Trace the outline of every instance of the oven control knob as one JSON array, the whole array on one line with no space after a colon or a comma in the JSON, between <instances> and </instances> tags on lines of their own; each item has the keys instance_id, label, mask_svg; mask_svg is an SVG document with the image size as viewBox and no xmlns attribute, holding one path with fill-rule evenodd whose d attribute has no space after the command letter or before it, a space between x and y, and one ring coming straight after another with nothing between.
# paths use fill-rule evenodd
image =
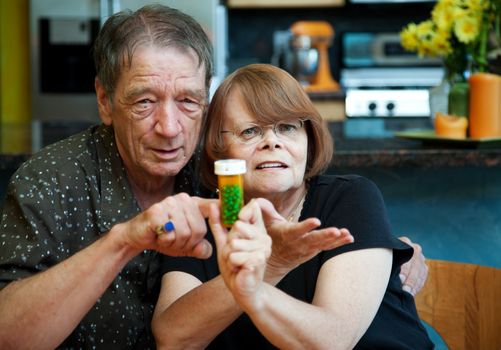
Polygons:
<instances>
[{"instance_id":1,"label":"oven control knob","mask_svg":"<svg viewBox=\"0 0 501 350\"><path fill-rule=\"evenodd\" d=\"M395 108L395 104L393 102L389 102L388 104L387 102L386 109L389 111L393 111Z\"/></svg>"},{"instance_id":2,"label":"oven control knob","mask_svg":"<svg viewBox=\"0 0 501 350\"><path fill-rule=\"evenodd\" d=\"M376 102L370 102L368 106L369 111L374 112L376 110L377 106Z\"/></svg>"}]
</instances>

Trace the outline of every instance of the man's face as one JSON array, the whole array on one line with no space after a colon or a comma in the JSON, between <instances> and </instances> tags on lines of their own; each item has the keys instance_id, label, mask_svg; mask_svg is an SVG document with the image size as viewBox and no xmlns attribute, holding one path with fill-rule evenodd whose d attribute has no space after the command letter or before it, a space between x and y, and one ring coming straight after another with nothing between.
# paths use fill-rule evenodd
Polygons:
<instances>
[{"instance_id":1,"label":"man's face","mask_svg":"<svg viewBox=\"0 0 501 350\"><path fill-rule=\"evenodd\" d=\"M146 180L176 175L186 164L196 148L206 102L205 69L203 65L198 68L198 61L193 51L183 51L176 48L161 48L153 46L141 46L136 49L130 66L123 69L117 84L111 103L105 98L100 97L99 87L97 87L101 118L105 124L113 125L118 149L129 175Z\"/></svg>"}]
</instances>

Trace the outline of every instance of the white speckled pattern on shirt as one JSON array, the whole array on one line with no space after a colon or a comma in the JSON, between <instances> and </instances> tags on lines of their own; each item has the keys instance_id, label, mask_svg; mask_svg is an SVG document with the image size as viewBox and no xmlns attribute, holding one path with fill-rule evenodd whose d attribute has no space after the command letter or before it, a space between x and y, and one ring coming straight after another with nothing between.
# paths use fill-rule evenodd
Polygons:
<instances>
[{"instance_id":1,"label":"white speckled pattern on shirt","mask_svg":"<svg viewBox=\"0 0 501 350\"><path fill-rule=\"evenodd\" d=\"M12 178L7 191L0 227L0 289L12 281L43 271L69 257L96 240L118 222L122 222L139 213L140 209L133 195L116 147L112 128L103 125L92 128L42 149L19 168ZM71 335L66 340L60 348L111 349L146 349L155 347L150 328L152 313L158 296L159 280L158 257L156 252L146 251L129 262ZM192 160L176 179L176 192L187 192L192 194L199 182L194 180Z\"/></svg>"}]
</instances>

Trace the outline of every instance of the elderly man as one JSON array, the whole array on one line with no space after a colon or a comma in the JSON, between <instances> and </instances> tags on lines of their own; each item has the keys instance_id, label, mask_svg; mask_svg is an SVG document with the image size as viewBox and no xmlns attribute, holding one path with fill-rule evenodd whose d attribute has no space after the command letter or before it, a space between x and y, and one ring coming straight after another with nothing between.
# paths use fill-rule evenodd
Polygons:
<instances>
[{"instance_id":1,"label":"elderly man","mask_svg":"<svg viewBox=\"0 0 501 350\"><path fill-rule=\"evenodd\" d=\"M197 194L192 157L196 148L205 113L212 70L212 51L210 42L200 25L190 17L176 10L160 6L148 6L134 13L125 12L114 15L105 24L96 40L94 53L97 72L95 84L100 116L103 124L48 147L37 154L19 169L10 183L3 213L0 238L0 348L47 348L62 347L143 348L153 347L150 325L154 305L158 295L158 252L174 256L187 255L204 258L211 254L211 245L203 239L206 229L203 213L204 201L195 199L185 194ZM169 220L175 223L175 234L157 235L155 228Z\"/></svg>"},{"instance_id":2,"label":"elderly man","mask_svg":"<svg viewBox=\"0 0 501 350\"><path fill-rule=\"evenodd\" d=\"M150 324L160 285L159 254L205 258L211 255L212 247L205 239L207 210L210 200L200 199L196 171L198 135L203 127L212 72L212 49L206 34L192 18L176 10L158 5L149 5L135 12L122 12L109 17L96 40L94 51L97 73L95 87L102 124L43 149L20 167L11 180L4 206L0 234L0 348L87 348L146 349L155 347ZM425 268L419 251L410 279L421 284L419 276Z\"/></svg>"}]
</instances>

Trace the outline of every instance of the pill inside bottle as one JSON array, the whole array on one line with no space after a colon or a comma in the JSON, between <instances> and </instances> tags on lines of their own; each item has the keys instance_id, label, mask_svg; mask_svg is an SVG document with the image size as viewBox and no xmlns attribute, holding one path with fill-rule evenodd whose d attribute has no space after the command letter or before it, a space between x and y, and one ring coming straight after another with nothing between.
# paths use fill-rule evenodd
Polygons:
<instances>
[{"instance_id":1,"label":"pill inside bottle","mask_svg":"<svg viewBox=\"0 0 501 350\"><path fill-rule=\"evenodd\" d=\"M223 160L219 160L214 163L215 174L218 175L218 184L221 207L221 216L222 222L225 227L230 228L238 218L238 214L244 203L243 176L246 171L246 165L245 160L235 159L225 159Z\"/></svg>"}]
</instances>

